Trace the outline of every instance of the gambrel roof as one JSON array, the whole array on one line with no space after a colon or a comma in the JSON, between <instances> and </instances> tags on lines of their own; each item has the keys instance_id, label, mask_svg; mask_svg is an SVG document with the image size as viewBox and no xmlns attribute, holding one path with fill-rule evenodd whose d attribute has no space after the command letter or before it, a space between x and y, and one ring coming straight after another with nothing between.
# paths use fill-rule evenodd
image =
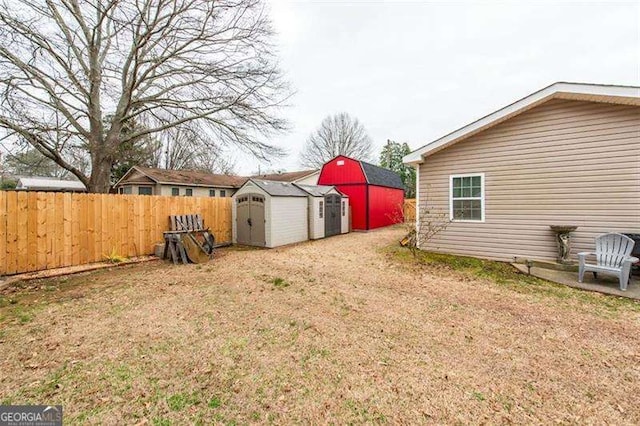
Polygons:
<instances>
[{"instance_id":1,"label":"gambrel roof","mask_svg":"<svg viewBox=\"0 0 640 426\"><path fill-rule=\"evenodd\" d=\"M398 174L392 171L366 162L360 161L363 170L368 183L374 185L389 187L393 188L404 189L404 186L400 177Z\"/></svg>"}]
</instances>

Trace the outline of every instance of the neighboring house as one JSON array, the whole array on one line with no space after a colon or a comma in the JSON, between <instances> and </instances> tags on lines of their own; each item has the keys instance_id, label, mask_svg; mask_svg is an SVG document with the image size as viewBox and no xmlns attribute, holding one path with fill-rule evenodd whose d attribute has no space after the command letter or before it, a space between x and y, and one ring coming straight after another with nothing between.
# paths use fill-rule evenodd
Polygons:
<instances>
[{"instance_id":1,"label":"neighboring house","mask_svg":"<svg viewBox=\"0 0 640 426\"><path fill-rule=\"evenodd\" d=\"M640 233L640 87L634 87L568 83L556 83L515 102L420 148L405 157L404 162L417 167L417 211L444 212L451 223L430 241L419 245L423 249L507 261L515 258L552 261L556 259L556 243L549 225L575 225L579 228L572 233L571 259L575 261L577 252L594 250L594 237L605 232ZM425 233L427 225L425 221L417 226L420 232Z\"/></svg>"},{"instance_id":2,"label":"neighboring house","mask_svg":"<svg viewBox=\"0 0 640 426\"><path fill-rule=\"evenodd\" d=\"M294 183L306 185L317 185L320 172L320 170L302 170L304 171L287 172L268 174L257 175L251 177L254 178L264 180L277 181Z\"/></svg>"},{"instance_id":3,"label":"neighboring house","mask_svg":"<svg viewBox=\"0 0 640 426\"><path fill-rule=\"evenodd\" d=\"M352 230L369 230L394 224L402 220L402 208L404 201L404 186L399 175L393 171L361 161L340 155L324 164L320 172L318 183L322 185L333 185L341 192L348 195L352 213Z\"/></svg>"},{"instance_id":4,"label":"neighboring house","mask_svg":"<svg viewBox=\"0 0 640 426\"><path fill-rule=\"evenodd\" d=\"M120 194L151 195L176 196L217 197L231 197L239 187L246 182L247 178L236 176L206 173L206 172L183 170L171 170L134 166L114 185L115 190Z\"/></svg>"},{"instance_id":5,"label":"neighboring house","mask_svg":"<svg viewBox=\"0 0 640 426\"><path fill-rule=\"evenodd\" d=\"M16 190L40 191L53 192L86 192L87 190L84 184L79 181L63 180L51 178L39 177L33 177L27 178L23 177L18 179L16 186Z\"/></svg>"}]
</instances>

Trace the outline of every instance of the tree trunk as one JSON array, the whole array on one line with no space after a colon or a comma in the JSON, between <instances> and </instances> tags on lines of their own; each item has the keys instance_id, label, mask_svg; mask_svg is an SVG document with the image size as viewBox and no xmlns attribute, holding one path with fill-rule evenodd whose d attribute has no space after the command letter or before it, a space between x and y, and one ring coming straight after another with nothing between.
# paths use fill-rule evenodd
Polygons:
<instances>
[{"instance_id":1,"label":"tree trunk","mask_svg":"<svg viewBox=\"0 0 640 426\"><path fill-rule=\"evenodd\" d=\"M92 157L92 169L87 190L92 193L109 193L111 185L111 170L114 162L107 156L100 152L96 152Z\"/></svg>"},{"instance_id":2,"label":"tree trunk","mask_svg":"<svg viewBox=\"0 0 640 426\"><path fill-rule=\"evenodd\" d=\"M93 137L91 154L92 166L91 176L89 180L88 191L95 193L109 193L111 186L111 176L113 167L116 162L118 147L121 143L120 138L120 134L122 130L122 125L118 115L112 119L109 129L103 137L103 120L100 112L100 118L92 128L96 130L92 131Z\"/></svg>"}]
</instances>

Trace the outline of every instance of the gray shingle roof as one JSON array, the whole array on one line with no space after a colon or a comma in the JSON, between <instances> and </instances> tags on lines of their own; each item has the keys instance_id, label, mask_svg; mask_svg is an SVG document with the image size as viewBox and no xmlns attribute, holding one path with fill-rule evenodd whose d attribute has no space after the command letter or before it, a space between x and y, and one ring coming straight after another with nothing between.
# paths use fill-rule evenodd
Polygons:
<instances>
[{"instance_id":1,"label":"gray shingle roof","mask_svg":"<svg viewBox=\"0 0 640 426\"><path fill-rule=\"evenodd\" d=\"M293 183L255 179L251 178L250 181L263 190L272 196L283 196L306 197L308 196L308 193L294 185Z\"/></svg>"},{"instance_id":2,"label":"gray shingle roof","mask_svg":"<svg viewBox=\"0 0 640 426\"><path fill-rule=\"evenodd\" d=\"M390 170L362 161L360 161L368 182L370 184L389 187L393 188L404 189L404 186L400 177L398 174Z\"/></svg>"},{"instance_id":3,"label":"gray shingle roof","mask_svg":"<svg viewBox=\"0 0 640 426\"><path fill-rule=\"evenodd\" d=\"M294 184L298 187L313 196L323 196L332 190L335 186L317 185L312 185Z\"/></svg>"},{"instance_id":4,"label":"gray shingle roof","mask_svg":"<svg viewBox=\"0 0 640 426\"><path fill-rule=\"evenodd\" d=\"M238 188L246 182L247 178L238 176L215 174L200 171L188 170L170 170L137 166L136 167L139 171L159 183L166 184L197 185L225 187ZM120 184L126 183L128 179L123 179Z\"/></svg>"},{"instance_id":5,"label":"gray shingle roof","mask_svg":"<svg viewBox=\"0 0 640 426\"><path fill-rule=\"evenodd\" d=\"M256 175L251 177L263 180L278 181L294 182L298 180L306 177L318 172L320 170L308 170L289 172L270 174Z\"/></svg>"}]
</instances>

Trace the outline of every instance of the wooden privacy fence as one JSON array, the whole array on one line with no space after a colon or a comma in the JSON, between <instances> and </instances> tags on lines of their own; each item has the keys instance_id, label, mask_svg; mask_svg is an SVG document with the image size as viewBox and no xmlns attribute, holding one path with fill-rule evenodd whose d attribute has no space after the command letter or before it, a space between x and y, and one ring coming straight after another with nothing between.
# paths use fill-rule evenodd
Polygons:
<instances>
[{"instance_id":1,"label":"wooden privacy fence","mask_svg":"<svg viewBox=\"0 0 640 426\"><path fill-rule=\"evenodd\" d=\"M410 222L415 221L416 215L416 200L414 199L405 199L404 202L403 210L404 218L405 222Z\"/></svg>"},{"instance_id":2,"label":"wooden privacy fence","mask_svg":"<svg viewBox=\"0 0 640 426\"><path fill-rule=\"evenodd\" d=\"M231 198L171 197L132 195L0 191L0 275L6 275L103 261L110 253L128 257L153 254L155 245L163 241L163 231L169 229L169 215L197 213L202 215L206 226L212 229L217 242L231 242Z\"/></svg>"}]
</instances>

